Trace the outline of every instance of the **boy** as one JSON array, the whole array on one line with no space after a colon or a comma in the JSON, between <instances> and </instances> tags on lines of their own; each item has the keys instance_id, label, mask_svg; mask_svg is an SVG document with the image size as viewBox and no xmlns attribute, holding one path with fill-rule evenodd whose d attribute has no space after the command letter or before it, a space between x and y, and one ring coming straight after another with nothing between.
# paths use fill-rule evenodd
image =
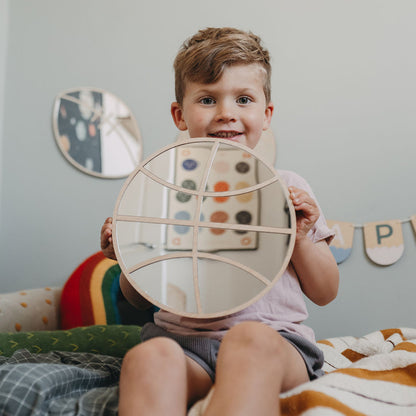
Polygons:
<instances>
[{"instance_id":1,"label":"boy","mask_svg":"<svg viewBox=\"0 0 416 416\"><path fill-rule=\"evenodd\" d=\"M339 277L336 263L327 245L334 234L329 230L307 183L293 172L283 171L279 173L288 185L297 216L297 231L295 245L290 265L275 286L261 299L242 311L226 317L211 319L194 319L181 317L162 310L155 314L155 324L146 324L142 331L143 342L126 353L121 370L119 411L120 415L186 415L188 406L206 395L215 381L215 389L204 415L279 415L279 394L322 374L323 355L315 344L312 330L301 324L307 314L302 292L318 305L325 305L334 299L337 293ZM188 130L190 137L216 137L230 139L254 148L260 138L262 131L269 127L274 109L270 96L270 81L271 69L269 55L255 35L231 28L208 28L199 32L183 44L174 62L176 100L170 108L175 125L181 130ZM107 219L101 230L101 248L107 256L114 258L111 234L111 219Z\"/></svg>"}]
</instances>

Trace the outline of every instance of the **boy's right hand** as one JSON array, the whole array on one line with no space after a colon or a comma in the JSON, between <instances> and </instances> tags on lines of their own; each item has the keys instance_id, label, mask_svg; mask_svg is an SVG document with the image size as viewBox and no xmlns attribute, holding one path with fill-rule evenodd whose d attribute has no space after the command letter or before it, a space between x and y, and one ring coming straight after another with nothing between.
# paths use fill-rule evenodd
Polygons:
<instances>
[{"instance_id":1,"label":"boy's right hand","mask_svg":"<svg viewBox=\"0 0 416 416\"><path fill-rule=\"evenodd\" d=\"M115 260L117 260L114 249L113 245L112 232L112 218L110 217L105 220L105 221L101 229L101 249L104 255L109 258Z\"/></svg>"}]
</instances>

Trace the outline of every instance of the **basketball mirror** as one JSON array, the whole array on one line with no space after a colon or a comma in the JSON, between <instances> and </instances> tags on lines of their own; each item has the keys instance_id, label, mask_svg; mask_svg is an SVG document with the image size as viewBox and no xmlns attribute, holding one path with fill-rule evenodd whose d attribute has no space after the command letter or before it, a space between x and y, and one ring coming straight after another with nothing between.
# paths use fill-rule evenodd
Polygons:
<instances>
[{"instance_id":1,"label":"basketball mirror","mask_svg":"<svg viewBox=\"0 0 416 416\"><path fill-rule=\"evenodd\" d=\"M286 188L273 166L248 147L223 139L201 138L177 142L160 150L148 158L129 176L120 192L113 214L113 243L120 266L130 286L147 300L161 308L183 316L208 318L226 315L245 308L265 294L281 276L288 264L293 250L296 227L295 213Z\"/></svg>"},{"instance_id":2,"label":"basketball mirror","mask_svg":"<svg viewBox=\"0 0 416 416\"><path fill-rule=\"evenodd\" d=\"M140 132L136 122L130 110L122 100L107 91L85 87L65 90L56 97L53 110L53 129L55 138L62 153L71 164L85 173L102 178L119 178L128 176L138 165L142 156L142 142Z\"/></svg>"},{"instance_id":3,"label":"basketball mirror","mask_svg":"<svg viewBox=\"0 0 416 416\"><path fill-rule=\"evenodd\" d=\"M257 156L262 158L265 161L273 165L275 164L276 160L276 141L273 132L271 128L270 128L262 132L261 138L258 142L254 150ZM189 136L188 130L180 131L177 136L176 139L177 142L185 141L190 139Z\"/></svg>"}]
</instances>

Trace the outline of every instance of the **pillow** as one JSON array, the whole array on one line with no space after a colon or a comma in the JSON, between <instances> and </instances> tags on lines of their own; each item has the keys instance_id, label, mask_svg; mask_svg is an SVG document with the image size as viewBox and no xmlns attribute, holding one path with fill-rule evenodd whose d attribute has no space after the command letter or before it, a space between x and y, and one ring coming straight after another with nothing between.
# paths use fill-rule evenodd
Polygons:
<instances>
[{"instance_id":1,"label":"pillow","mask_svg":"<svg viewBox=\"0 0 416 416\"><path fill-rule=\"evenodd\" d=\"M13 333L0 333L0 355L10 357L16 350L24 348L33 353L45 353L51 351L87 352L99 354L108 355L115 357L123 357L128 350L140 342L140 327L131 325L107 325L103 326L97 325L98 326L81 327L68 330L44 331Z\"/></svg>"},{"instance_id":2,"label":"pillow","mask_svg":"<svg viewBox=\"0 0 416 416\"><path fill-rule=\"evenodd\" d=\"M51 330L58 329L59 321L59 302L62 288L40 288L38 289L33 289L17 292L4 294L0 294L0 332L13 332L43 330Z\"/></svg>"},{"instance_id":3,"label":"pillow","mask_svg":"<svg viewBox=\"0 0 416 416\"><path fill-rule=\"evenodd\" d=\"M119 279L121 271L120 267L116 261L106 258L101 251L89 257L76 268L63 287L61 298L61 329L69 329L77 327L95 325L137 325L141 326L145 323L153 320L154 307L144 311L138 310L128 303L120 290Z\"/></svg>"}]
</instances>

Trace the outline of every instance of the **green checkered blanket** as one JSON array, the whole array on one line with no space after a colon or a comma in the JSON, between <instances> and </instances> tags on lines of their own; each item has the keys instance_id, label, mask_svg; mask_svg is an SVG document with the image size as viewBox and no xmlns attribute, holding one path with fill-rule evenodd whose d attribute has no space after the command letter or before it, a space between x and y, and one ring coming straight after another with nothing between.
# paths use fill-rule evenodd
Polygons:
<instances>
[{"instance_id":1,"label":"green checkered blanket","mask_svg":"<svg viewBox=\"0 0 416 416\"><path fill-rule=\"evenodd\" d=\"M117 415L118 401L118 383L122 358L82 352L75 352L55 351L42 354L32 353L25 349L17 350L11 357L0 357L0 414L6 416L74 415L81 416Z\"/></svg>"}]
</instances>

